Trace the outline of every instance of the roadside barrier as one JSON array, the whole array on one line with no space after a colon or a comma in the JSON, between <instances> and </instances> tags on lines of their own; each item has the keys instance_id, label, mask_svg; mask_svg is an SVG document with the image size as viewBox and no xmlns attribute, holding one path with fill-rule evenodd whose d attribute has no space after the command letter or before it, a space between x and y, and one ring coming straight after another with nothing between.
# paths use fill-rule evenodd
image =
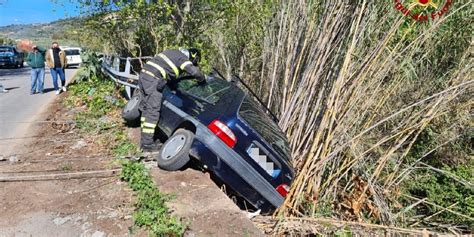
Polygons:
<instances>
[{"instance_id":1,"label":"roadside barrier","mask_svg":"<svg viewBox=\"0 0 474 237\"><path fill-rule=\"evenodd\" d=\"M107 55L102 58L102 62L101 67L103 72L109 76L115 82L124 86L127 95L127 99L130 99L133 95L134 91L138 88L138 76L142 66L148 60L153 57L121 57L114 55Z\"/></svg>"}]
</instances>

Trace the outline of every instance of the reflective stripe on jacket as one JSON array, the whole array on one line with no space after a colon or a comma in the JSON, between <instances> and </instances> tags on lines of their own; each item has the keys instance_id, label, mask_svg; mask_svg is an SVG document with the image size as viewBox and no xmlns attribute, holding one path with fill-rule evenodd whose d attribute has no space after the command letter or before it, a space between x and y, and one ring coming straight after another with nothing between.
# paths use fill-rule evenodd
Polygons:
<instances>
[{"instance_id":1,"label":"reflective stripe on jacket","mask_svg":"<svg viewBox=\"0 0 474 237\"><path fill-rule=\"evenodd\" d=\"M205 79L204 75L197 66L195 66L190 62L188 57L178 50L165 50L157 56L151 59L143 66L142 73L143 73L156 78L158 77L167 80L172 80L178 78L183 72L187 72L190 75L195 77L199 82Z\"/></svg>"}]
</instances>

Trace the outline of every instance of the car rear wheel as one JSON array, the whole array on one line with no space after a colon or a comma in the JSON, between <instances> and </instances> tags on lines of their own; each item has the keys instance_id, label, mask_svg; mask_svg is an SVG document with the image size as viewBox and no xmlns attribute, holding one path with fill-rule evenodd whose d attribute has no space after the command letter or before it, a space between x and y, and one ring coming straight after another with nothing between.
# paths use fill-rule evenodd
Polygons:
<instances>
[{"instance_id":1,"label":"car rear wheel","mask_svg":"<svg viewBox=\"0 0 474 237\"><path fill-rule=\"evenodd\" d=\"M157 161L159 167L165 170L171 171L175 171L180 169L186 165L190 161L189 151L191 147L194 137L194 135L191 131L183 129L178 129L163 145L160 150L157 156Z\"/></svg>"}]
</instances>

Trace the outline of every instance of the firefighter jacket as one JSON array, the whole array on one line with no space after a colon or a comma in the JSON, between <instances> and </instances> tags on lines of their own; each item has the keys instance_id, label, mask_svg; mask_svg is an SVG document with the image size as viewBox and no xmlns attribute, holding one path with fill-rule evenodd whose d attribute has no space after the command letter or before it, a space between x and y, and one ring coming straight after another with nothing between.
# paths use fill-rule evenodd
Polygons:
<instances>
[{"instance_id":1,"label":"firefighter jacket","mask_svg":"<svg viewBox=\"0 0 474 237\"><path fill-rule=\"evenodd\" d=\"M167 80L173 80L177 78L184 72L185 72L194 77L200 82L206 80L204 75L197 66L194 66L187 56L178 50L165 50L157 56L151 59L143 66L142 70L142 74L146 74L155 78L161 78Z\"/></svg>"}]
</instances>

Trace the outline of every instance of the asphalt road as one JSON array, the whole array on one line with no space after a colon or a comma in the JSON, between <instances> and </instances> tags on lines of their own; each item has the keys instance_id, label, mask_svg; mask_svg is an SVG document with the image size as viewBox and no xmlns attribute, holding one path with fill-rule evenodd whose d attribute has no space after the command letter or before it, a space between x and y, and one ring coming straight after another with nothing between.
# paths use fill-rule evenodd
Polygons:
<instances>
[{"instance_id":1,"label":"asphalt road","mask_svg":"<svg viewBox=\"0 0 474 237\"><path fill-rule=\"evenodd\" d=\"M41 126L41 120L44 120L44 113L50 103L57 97L53 88L52 79L48 69L45 69L45 84L44 82L45 94L40 94L30 95L31 82L30 77L31 67L18 68L20 69L6 68L0 68L0 84L10 91L7 93L0 93L0 155L7 156L21 153L16 147L20 144L27 142L33 138L35 129ZM68 83L76 73L77 69L66 69L66 82Z\"/></svg>"}]
</instances>

